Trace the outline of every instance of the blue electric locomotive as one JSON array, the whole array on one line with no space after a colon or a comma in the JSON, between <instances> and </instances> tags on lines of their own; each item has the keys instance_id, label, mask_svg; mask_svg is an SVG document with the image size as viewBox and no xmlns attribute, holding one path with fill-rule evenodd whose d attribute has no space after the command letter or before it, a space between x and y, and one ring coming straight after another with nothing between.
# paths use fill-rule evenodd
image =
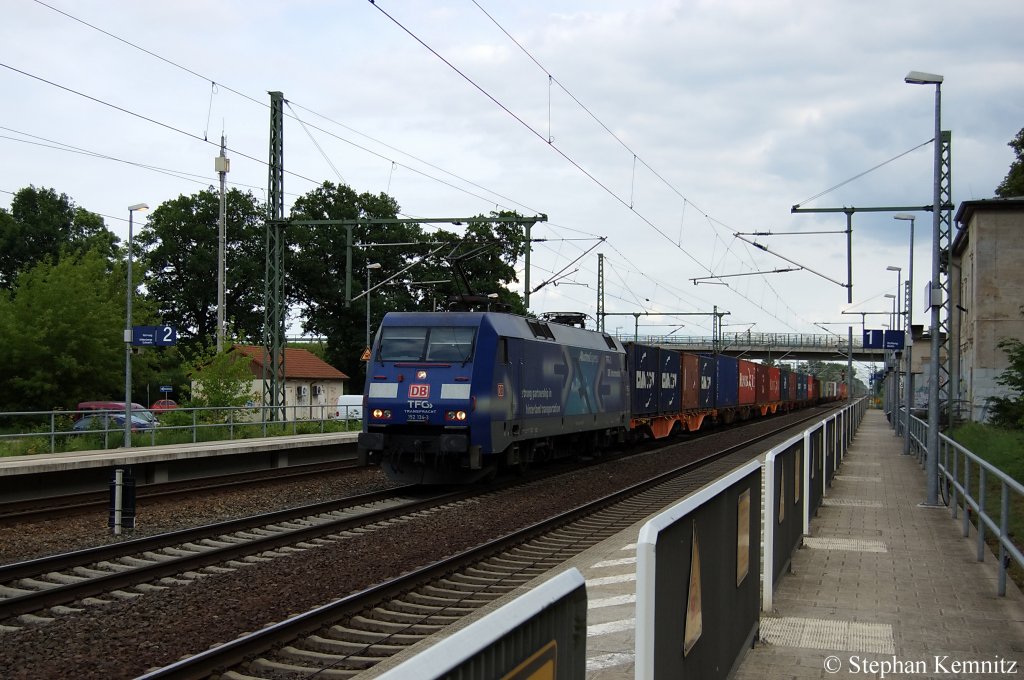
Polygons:
<instances>
[{"instance_id":1,"label":"blue electric locomotive","mask_svg":"<svg viewBox=\"0 0 1024 680\"><path fill-rule=\"evenodd\" d=\"M615 338L603 333L497 312L387 313L377 334L367 370L363 432L359 436L359 452L368 462L378 462L391 479L411 483L471 483L504 467L524 467L532 461L555 457L567 451L585 452L621 439L630 424L625 348Z\"/></svg>"}]
</instances>

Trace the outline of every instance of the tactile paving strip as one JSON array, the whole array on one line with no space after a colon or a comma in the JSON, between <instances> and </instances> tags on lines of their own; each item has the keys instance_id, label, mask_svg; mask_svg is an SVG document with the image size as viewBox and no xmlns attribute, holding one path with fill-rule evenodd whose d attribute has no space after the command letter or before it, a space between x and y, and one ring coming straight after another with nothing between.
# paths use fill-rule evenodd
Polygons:
<instances>
[{"instance_id":1,"label":"tactile paving strip","mask_svg":"<svg viewBox=\"0 0 1024 680\"><path fill-rule=\"evenodd\" d=\"M895 654L895 650L892 626L888 624L865 623L792 617L761 618L760 625L760 638L764 643L781 646L841 651L886 654Z\"/></svg>"},{"instance_id":2,"label":"tactile paving strip","mask_svg":"<svg viewBox=\"0 0 1024 680\"><path fill-rule=\"evenodd\" d=\"M879 501L873 501L852 499L834 498L826 498L822 500L822 506L845 507L856 507L881 508L883 504Z\"/></svg>"},{"instance_id":3,"label":"tactile paving strip","mask_svg":"<svg viewBox=\"0 0 1024 680\"><path fill-rule=\"evenodd\" d=\"M887 553L887 548L884 542L880 541L856 539L830 538L804 537L804 546L812 549L833 550L839 550L861 552Z\"/></svg>"}]
</instances>

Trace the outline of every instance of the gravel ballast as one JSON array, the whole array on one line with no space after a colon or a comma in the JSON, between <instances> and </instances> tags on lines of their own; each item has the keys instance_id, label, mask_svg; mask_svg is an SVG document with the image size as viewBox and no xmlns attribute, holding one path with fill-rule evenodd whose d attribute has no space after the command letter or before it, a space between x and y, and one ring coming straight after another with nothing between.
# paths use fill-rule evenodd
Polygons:
<instances>
[{"instance_id":1,"label":"gravel ballast","mask_svg":"<svg viewBox=\"0 0 1024 680\"><path fill-rule=\"evenodd\" d=\"M328 602L582 504L751 436L750 427L741 432L728 431L651 454L641 454L615 463L598 465L529 485L528 493L521 488L486 496L479 503L443 510L329 545L146 594L130 600L113 600L107 605L77 606L84 611L60 616L50 623L27 625L0 633L0 664L4 678L130 678ZM217 492L204 501L158 503L139 511L141 531L166 531L383 488L390 484L378 470L366 470L320 483L292 482L272 495L263 487L258 491ZM0 529L0 554L6 562L108 542L104 517L100 527L95 517L48 521L42 526ZM770 429L799 416L780 416L752 427Z\"/></svg>"}]
</instances>

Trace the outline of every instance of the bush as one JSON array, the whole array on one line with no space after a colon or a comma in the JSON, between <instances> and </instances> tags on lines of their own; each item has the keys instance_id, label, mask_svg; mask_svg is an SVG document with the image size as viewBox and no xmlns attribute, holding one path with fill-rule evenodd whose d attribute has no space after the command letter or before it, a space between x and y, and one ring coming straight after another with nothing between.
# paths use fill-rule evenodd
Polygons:
<instances>
[{"instance_id":1,"label":"bush","mask_svg":"<svg viewBox=\"0 0 1024 680\"><path fill-rule=\"evenodd\" d=\"M1020 430L1024 429L1024 399L1021 394L1024 390L1024 343L1016 339L1003 339L997 344L1007 355L1010 361L1010 365L997 379L997 383L1011 388L1015 394L1007 397L995 397L991 399L991 423L998 427Z\"/></svg>"},{"instance_id":2,"label":"bush","mask_svg":"<svg viewBox=\"0 0 1024 680\"><path fill-rule=\"evenodd\" d=\"M952 438L975 454L1020 482L1024 484L1024 459L1019 455L1024 446L1024 433L1016 431L978 423L967 423L953 431Z\"/></svg>"}]
</instances>

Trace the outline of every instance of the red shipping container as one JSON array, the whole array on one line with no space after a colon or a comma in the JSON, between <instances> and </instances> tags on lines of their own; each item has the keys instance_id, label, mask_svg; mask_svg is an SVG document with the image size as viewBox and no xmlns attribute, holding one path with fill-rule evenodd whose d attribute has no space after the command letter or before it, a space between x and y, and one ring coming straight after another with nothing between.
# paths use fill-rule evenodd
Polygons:
<instances>
[{"instance_id":1,"label":"red shipping container","mask_svg":"<svg viewBox=\"0 0 1024 680\"><path fill-rule=\"evenodd\" d=\"M756 364L756 403L760 405L770 403L768 391L769 379L769 367L762 364Z\"/></svg>"},{"instance_id":2,"label":"red shipping container","mask_svg":"<svg viewBox=\"0 0 1024 680\"><path fill-rule=\"evenodd\" d=\"M776 367L767 367L768 375L768 385L767 396L770 403L778 402L781 398L780 388L781 382L781 370Z\"/></svg>"},{"instance_id":3,"label":"red shipping container","mask_svg":"<svg viewBox=\"0 0 1024 680\"><path fill-rule=\"evenodd\" d=\"M741 405L751 405L756 403L757 364L746 360L740 359L738 362L739 373L738 402Z\"/></svg>"},{"instance_id":4,"label":"red shipping container","mask_svg":"<svg viewBox=\"0 0 1024 680\"><path fill-rule=\"evenodd\" d=\"M686 410L699 408L700 404L700 379L699 360L697 354L681 353L681 373L682 397L681 406L682 410Z\"/></svg>"},{"instance_id":5,"label":"red shipping container","mask_svg":"<svg viewBox=\"0 0 1024 680\"><path fill-rule=\"evenodd\" d=\"M788 400L795 403L797 399L798 383L797 373L793 372L789 372L788 395Z\"/></svg>"},{"instance_id":6,"label":"red shipping container","mask_svg":"<svg viewBox=\"0 0 1024 680\"><path fill-rule=\"evenodd\" d=\"M813 402L818 400L819 396L819 391L820 381L812 376L808 376L808 400Z\"/></svg>"}]
</instances>

